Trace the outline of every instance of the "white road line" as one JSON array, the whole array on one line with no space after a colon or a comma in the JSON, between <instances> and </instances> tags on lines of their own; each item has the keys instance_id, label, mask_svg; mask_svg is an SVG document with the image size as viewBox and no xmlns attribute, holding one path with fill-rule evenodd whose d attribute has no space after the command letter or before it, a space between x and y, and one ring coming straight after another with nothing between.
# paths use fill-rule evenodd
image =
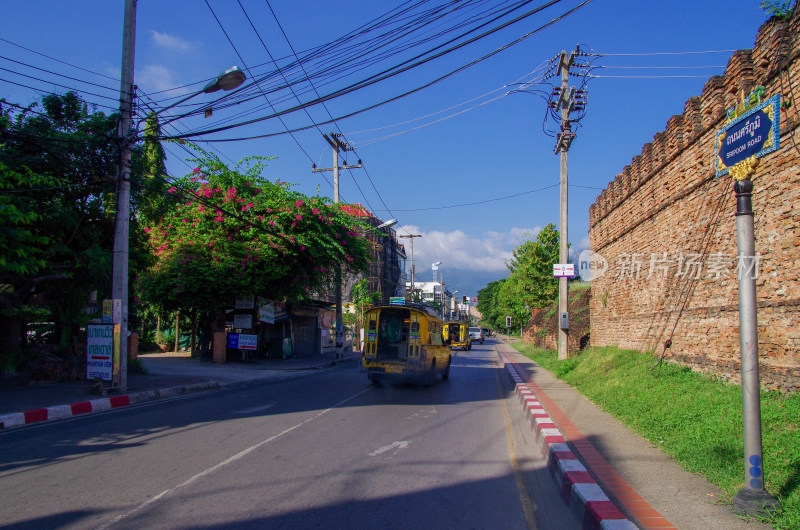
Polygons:
<instances>
[{"instance_id":1,"label":"white road line","mask_svg":"<svg viewBox=\"0 0 800 530\"><path fill-rule=\"evenodd\" d=\"M339 402L330 408L323 410L311 417L285 430L241 451L221 462L204 470L172 488L166 490L158 494L136 507L126 512L97 527L97 530L103 530L138 512L156 502L165 496L192 484L198 480L230 464L239 460L259 448L301 427L310 422L315 420L331 411L367 392L374 389L369 387Z\"/></svg>"},{"instance_id":2,"label":"white road line","mask_svg":"<svg viewBox=\"0 0 800 530\"><path fill-rule=\"evenodd\" d=\"M263 411L273 407L276 403L271 403L265 405L234 411L235 414L249 414Z\"/></svg>"}]
</instances>

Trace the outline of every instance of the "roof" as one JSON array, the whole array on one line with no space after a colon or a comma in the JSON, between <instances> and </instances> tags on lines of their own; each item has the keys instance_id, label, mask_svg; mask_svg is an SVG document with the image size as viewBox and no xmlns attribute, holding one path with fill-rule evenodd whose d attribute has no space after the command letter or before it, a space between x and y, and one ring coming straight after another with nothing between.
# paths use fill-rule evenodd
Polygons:
<instances>
[{"instance_id":1,"label":"roof","mask_svg":"<svg viewBox=\"0 0 800 530\"><path fill-rule=\"evenodd\" d=\"M376 217L371 213L364 207L357 203L352 204L340 204L339 206L340 210L352 216L359 217Z\"/></svg>"}]
</instances>

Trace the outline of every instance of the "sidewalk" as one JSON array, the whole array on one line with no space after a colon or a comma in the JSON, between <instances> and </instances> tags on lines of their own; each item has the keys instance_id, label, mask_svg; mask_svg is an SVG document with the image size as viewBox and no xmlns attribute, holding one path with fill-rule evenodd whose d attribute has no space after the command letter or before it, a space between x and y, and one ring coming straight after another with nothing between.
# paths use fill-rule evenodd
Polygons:
<instances>
[{"instance_id":1,"label":"sidewalk","mask_svg":"<svg viewBox=\"0 0 800 530\"><path fill-rule=\"evenodd\" d=\"M574 389L517 351L509 344L520 340L498 335L498 348L504 355L509 374L517 384L519 401L543 450L555 479L562 487L569 505L584 503L578 510L588 512L593 501L584 494L599 486L598 493L611 500L620 511L640 528L762 529L770 526L755 522L745 522L733 513L729 502L720 505L726 494L702 477L683 470L674 460L610 415L604 412Z\"/></svg>"},{"instance_id":2,"label":"sidewalk","mask_svg":"<svg viewBox=\"0 0 800 530\"><path fill-rule=\"evenodd\" d=\"M341 353L341 359L332 353L309 357L299 357L281 360L261 360L250 362L232 362L218 364L193 358L187 352L142 354L138 357L148 372L147 374L129 373L127 393L123 394L116 390L108 390L105 396L95 390L92 382L84 380L68 382L35 382L22 386L0 387L0 429L22 426L38 422L64 418L184 394L213 390L229 385L259 380L276 380L297 377L301 374L334 366L338 364L360 362L361 353L350 351Z\"/></svg>"}]
</instances>

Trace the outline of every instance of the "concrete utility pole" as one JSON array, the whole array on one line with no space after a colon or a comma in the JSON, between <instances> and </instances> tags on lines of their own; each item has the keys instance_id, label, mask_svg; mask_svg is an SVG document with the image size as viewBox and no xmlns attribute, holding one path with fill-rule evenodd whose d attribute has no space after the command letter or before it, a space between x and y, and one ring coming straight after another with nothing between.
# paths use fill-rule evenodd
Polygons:
<instances>
[{"instance_id":1,"label":"concrete utility pole","mask_svg":"<svg viewBox=\"0 0 800 530\"><path fill-rule=\"evenodd\" d=\"M343 135L331 132L329 136L323 133L324 139L330 144L333 149L333 168L316 168L316 165L312 166L312 172L333 171L334 177L333 187L334 191L334 203L339 203L339 170L346 169L354 169L362 167L361 160L355 165L347 165L345 160L343 166L339 167L339 151L348 151L354 149L349 144L340 140ZM335 312L336 324L336 343L337 347L343 344L344 340L342 328L342 290L341 267L336 265L334 272L335 272L335 304L336 308Z\"/></svg>"},{"instance_id":2,"label":"concrete utility pole","mask_svg":"<svg viewBox=\"0 0 800 530\"><path fill-rule=\"evenodd\" d=\"M743 414L743 430L745 473L745 485L733 498L734 512L763 516L779 510L781 504L764 488L764 473L760 405L760 388L758 358L757 300L756 295L756 261L754 235L754 216L752 208L752 196L753 185L748 174L745 179L735 182L734 187L737 205L736 215L738 272L741 366L741 379Z\"/></svg>"},{"instance_id":3,"label":"concrete utility pole","mask_svg":"<svg viewBox=\"0 0 800 530\"><path fill-rule=\"evenodd\" d=\"M420 234L409 234L407 235L401 235L396 237L401 238L408 238L410 241L410 247L411 269L410 273L411 293L411 301L413 301L414 289L414 264L413 243L413 239L419 237L423 236Z\"/></svg>"},{"instance_id":4,"label":"concrete utility pole","mask_svg":"<svg viewBox=\"0 0 800 530\"><path fill-rule=\"evenodd\" d=\"M560 167L560 204L559 245L559 263L565 265L568 261L568 232L567 228L568 212L568 151L571 143L575 136L572 132L569 116L574 104L574 87L569 88L569 69L572 64L576 51L568 54L562 50L558 70L561 75L562 83L560 96L558 102L561 112L561 131L558 135L555 152L561 154ZM568 359L568 340L569 336L568 323L568 313L568 278L561 276L559 280L559 307L558 360Z\"/></svg>"},{"instance_id":5,"label":"concrete utility pole","mask_svg":"<svg viewBox=\"0 0 800 530\"><path fill-rule=\"evenodd\" d=\"M133 84L135 41L136 0L125 0L120 96L120 119L118 131L119 152L117 191L117 207L115 220L114 243L112 261L112 298L121 300L120 321L113 324L119 324L119 353L120 357L119 386L121 392L127 392L128 346L128 278L130 205L131 139Z\"/></svg>"}]
</instances>

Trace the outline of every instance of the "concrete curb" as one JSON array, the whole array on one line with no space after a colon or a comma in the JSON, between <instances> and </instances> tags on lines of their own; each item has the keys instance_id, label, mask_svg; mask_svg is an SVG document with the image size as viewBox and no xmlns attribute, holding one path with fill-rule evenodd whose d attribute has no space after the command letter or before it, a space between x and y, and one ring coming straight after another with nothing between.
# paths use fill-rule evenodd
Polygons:
<instances>
[{"instance_id":1,"label":"concrete curb","mask_svg":"<svg viewBox=\"0 0 800 530\"><path fill-rule=\"evenodd\" d=\"M526 419L530 425L551 473L562 496L581 522L584 529L630 530L637 529L636 525L625 516L607 496L565 441L564 436L515 367L501 350L499 354L507 372L515 384L515 392L522 407Z\"/></svg>"},{"instance_id":2,"label":"concrete curb","mask_svg":"<svg viewBox=\"0 0 800 530\"><path fill-rule=\"evenodd\" d=\"M26 426L35 423L64 419L84 414L100 412L126 406L165 398L211 390L220 389L219 384L215 381L198 383L145 391L129 394L102 398L74 403L67 405L59 405L19 412L0 415L0 429L7 429Z\"/></svg>"}]
</instances>

